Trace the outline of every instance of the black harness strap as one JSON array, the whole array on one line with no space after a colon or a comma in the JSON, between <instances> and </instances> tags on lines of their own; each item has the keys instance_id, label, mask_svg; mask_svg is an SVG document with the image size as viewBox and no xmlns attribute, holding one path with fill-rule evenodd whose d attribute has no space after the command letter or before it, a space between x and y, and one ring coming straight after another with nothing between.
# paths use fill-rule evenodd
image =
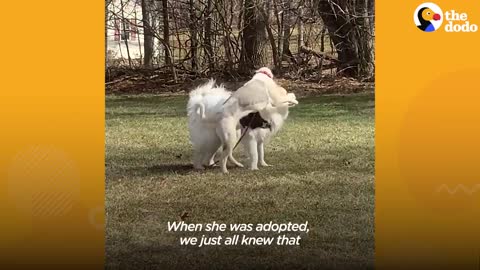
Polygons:
<instances>
[{"instance_id":1,"label":"black harness strap","mask_svg":"<svg viewBox=\"0 0 480 270\"><path fill-rule=\"evenodd\" d=\"M232 98L233 94L231 94L224 102L222 105L225 105L229 100L230 99Z\"/></svg>"},{"instance_id":2,"label":"black harness strap","mask_svg":"<svg viewBox=\"0 0 480 270\"><path fill-rule=\"evenodd\" d=\"M244 131L243 132L243 133L235 145L232 151L235 150L235 149L246 134L248 130L253 122L255 118L255 116L253 116L250 121L248 125L246 126Z\"/></svg>"},{"instance_id":3,"label":"black harness strap","mask_svg":"<svg viewBox=\"0 0 480 270\"><path fill-rule=\"evenodd\" d=\"M269 122L262 118L259 112L254 112L250 113L246 116L242 117L239 122L244 127L248 126L248 127L252 129L261 128L266 128L271 129L272 126Z\"/></svg>"}]
</instances>

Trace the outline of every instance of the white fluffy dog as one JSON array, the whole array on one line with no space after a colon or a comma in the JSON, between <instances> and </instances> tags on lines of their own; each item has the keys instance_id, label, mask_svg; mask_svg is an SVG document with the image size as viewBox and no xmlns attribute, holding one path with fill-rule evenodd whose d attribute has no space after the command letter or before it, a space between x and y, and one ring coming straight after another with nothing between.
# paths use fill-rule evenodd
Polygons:
<instances>
[{"instance_id":1,"label":"white fluffy dog","mask_svg":"<svg viewBox=\"0 0 480 270\"><path fill-rule=\"evenodd\" d=\"M217 134L217 128L220 120L223 113L225 101L230 98L231 92L227 91L223 85L215 86L215 81L211 79L208 83L198 87L194 90L190 92L187 107L187 112L189 120L189 124L190 140L193 146L193 164L195 169L203 170L206 166L214 165L214 158L215 154L221 145L221 141ZM230 160L238 166L243 167L243 165L234 159L232 154Z\"/></svg>"},{"instance_id":2,"label":"white fluffy dog","mask_svg":"<svg viewBox=\"0 0 480 270\"><path fill-rule=\"evenodd\" d=\"M294 93L287 94L286 90L275 84L272 79L271 70L265 69L270 75L263 73L261 68L258 72L268 76L271 81L262 82L262 78L258 79L258 75L234 93L228 92L222 85L215 87L213 79L208 83L197 88L190 93L190 97L187 107L188 112L190 137L194 150L193 164L196 169L204 169L204 165L214 165L214 155L223 143L224 150L222 154L222 171L226 173L226 159L228 158L237 166L242 167L244 166L233 158L233 148L238 139L240 129L243 124L245 135L242 140L250 159L250 168L254 170L258 169L258 160L262 166L268 166L264 160L264 143L280 129L288 114L288 107L297 103ZM268 123L268 129L257 125L256 123Z\"/></svg>"},{"instance_id":3,"label":"white fluffy dog","mask_svg":"<svg viewBox=\"0 0 480 270\"><path fill-rule=\"evenodd\" d=\"M289 112L289 107L294 106L298 103L294 94L293 93L289 93L281 87L279 95L275 97L278 98L273 107L263 110L258 113L252 113L240 120L242 127L242 133L246 132L241 141L249 158L249 168L252 170L258 170L258 165L265 166L270 166L265 162L264 155L264 145L280 130L288 116Z\"/></svg>"},{"instance_id":4,"label":"white fluffy dog","mask_svg":"<svg viewBox=\"0 0 480 270\"><path fill-rule=\"evenodd\" d=\"M228 101L225 103L223 112L217 130L217 134L220 138L223 148L220 160L221 169L223 173L228 173L226 164L228 158L233 159L232 155L234 147L237 141L237 130L240 119L253 112L261 112L268 113L273 107L282 104L297 104L298 102L290 96L286 95L286 91L275 83L273 79L273 74L269 68L264 67L257 70L251 80L246 83L231 95Z\"/></svg>"}]
</instances>

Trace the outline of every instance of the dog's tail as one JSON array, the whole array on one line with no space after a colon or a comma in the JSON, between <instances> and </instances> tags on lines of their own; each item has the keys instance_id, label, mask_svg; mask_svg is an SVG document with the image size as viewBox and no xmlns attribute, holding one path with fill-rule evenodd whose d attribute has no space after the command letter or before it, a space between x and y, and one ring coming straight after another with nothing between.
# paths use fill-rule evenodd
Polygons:
<instances>
[{"instance_id":1,"label":"dog's tail","mask_svg":"<svg viewBox=\"0 0 480 270\"><path fill-rule=\"evenodd\" d=\"M197 115L200 115L201 119L205 119L206 115L205 117L205 105L202 103L198 103L196 104L195 105L195 111Z\"/></svg>"},{"instance_id":2,"label":"dog's tail","mask_svg":"<svg viewBox=\"0 0 480 270\"><path fill-rule=\"evenodd\" d=\"M204 119L205 117L205 106L203 103L202 96L200 95L193 95L195 96L190 96L187 106L187 111L188 115L191 120L198 119Z\"/></svg>"},{"instance_id":3,"label":"dog's tail","mask_svg":"<svg viewBox=\"0 0 480 270\"><path fill-rule=\"evenodd\" d=\"M189 99L187 107L188 115L191 117L195 116L194 118L200 117L200 119L205 119L206 117L206 110L203 98L206 94L213 89L215 84L215 80L211 79L208 83L202 85L193 90L189 93Z\"/></svg>"}]
</instances>

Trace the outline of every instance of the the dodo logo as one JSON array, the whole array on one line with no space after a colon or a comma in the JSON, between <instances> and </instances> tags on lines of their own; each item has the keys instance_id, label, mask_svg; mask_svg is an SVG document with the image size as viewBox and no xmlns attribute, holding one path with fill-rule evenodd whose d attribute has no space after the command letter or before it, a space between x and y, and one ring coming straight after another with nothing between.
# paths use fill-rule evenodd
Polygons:
<instances>
[{"instance_id":1,"label":"the dodo logo","mask_svg":"<svg viewBox=\"0 0 480 270\"><path fill-rule=\"evenodd\" d=\"M468 14L465 12L459 12L453 9L448 9L444 14L438 5L428 2L430 3L423 3L417 7L414 13L414 21L416 26L421 30L425 32L434 32L440 28L445 16L446 23L444 29L447 32L477 32L478 27L475 23L470 23Z\"/></svg>"},{"instance_id":2,"label":"the dodo logo","mask_svg":"<svg viewBox=\"0 0 480 270\"><path fill-rule=\"evenodd\" d=\"M443 20L443 15L442 11L439 6L433 3L423 3L417 7L414 13L414 21L417 27L421 30L425 32L431 32L435 31L441 27Z\"/></svg>"}]
</instances>

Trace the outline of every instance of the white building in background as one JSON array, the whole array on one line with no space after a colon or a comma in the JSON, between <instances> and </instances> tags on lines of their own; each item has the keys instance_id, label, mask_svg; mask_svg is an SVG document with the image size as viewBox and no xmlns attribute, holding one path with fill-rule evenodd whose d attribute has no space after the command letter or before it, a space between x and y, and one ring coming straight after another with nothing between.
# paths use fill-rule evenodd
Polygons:
<instances>
[{"instance_id":1,"label":"white building in background","mask_svg":"<svg viewBox=\"0 0 480 270\"><path fill-rule=\"evenodd\" d=\"M140 1L132 0L113 0L111 4L108 7L108 17L106 29L107 33L107 60L118 59L128 59L129 54L131 59L140 59L143 55L143 39L142 16L142 11ZM122 3L123 5L123 15L122 12ZM125 17L125 21L121 19Z\"/></svg>"}]
</instances>

